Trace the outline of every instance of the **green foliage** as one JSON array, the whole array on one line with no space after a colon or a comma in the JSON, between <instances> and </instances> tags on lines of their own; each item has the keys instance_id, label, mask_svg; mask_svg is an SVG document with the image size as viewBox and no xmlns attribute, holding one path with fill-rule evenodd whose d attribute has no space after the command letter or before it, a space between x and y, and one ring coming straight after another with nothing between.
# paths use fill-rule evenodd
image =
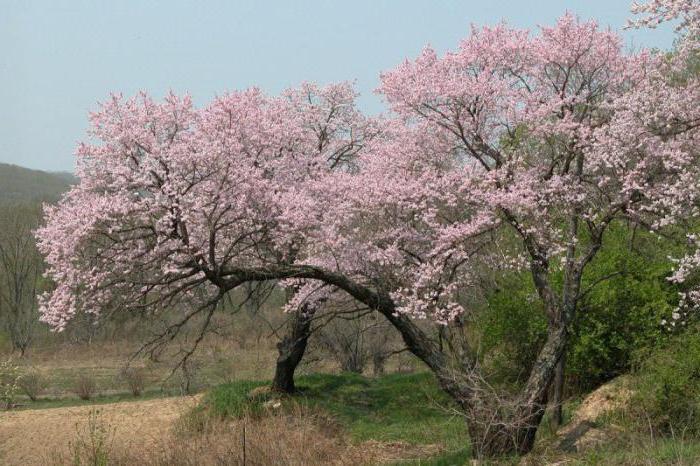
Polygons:
<instances>
[{"instance_id":1,"label":"green foliage","mask_svg":"<svg viewBox=\"0 0 700 466\"><path fill-rule=\"evenodd\" d=\"M580 390L589 390L629 370L631 366L633 355L642 348L652 348L662 343L668 336L659 323L669 316L678 300L678 289L666 279L671 271L672 265L668 258L676 246L667 241L661 241L651 234L631 231L625 225L613 225L605 238L605 248L588 267L582 287L583 292L590 290L579 304L577 318L572 328L572 338L567 357L567 375L572 383Z\"/></svg>"},{"instance_id":2,"label":"green foliage","mask_svg":"<svg viewBox=\"0 0 700 466\"><path fill-rule=\"evenodd\" d=\"M659 324L664 318L668 319L678 300L678 287L667 280L673 266L668 256L681 256L680 246L651 234L633 230L625 224L613 224L605 236L604 247L585 271L582 286L583 298L580 302L576 320L571 327L571 338L567 352L567 379L572 391L587 391L629 370L635 353L642 348L652 348L664 342L669 333ZM500 276L486 296L486 306L476 316L476 331L480 338L478 350L484 363L493 375L493 382L507 388L523 381L531 369L532 355L537 353L546 338L547 319L533 285L529 270ZM556 288L563 279L555 269L552 282Z\"/></svg>"},{"instance_id":3,"label":"green foliage","mask_svg":"<svg viewBox=\"0 0 700 466\"><path fill-rule=\"evenodd\" d=\"M480 354L494 375L494 382L503 385L509 385L524 381L532 368L533 360L532 355L536 354L546 337L547 321L543 311L541 302L538 298L529 273L514 273L506 275L500 279L498 284L487 296L487 309L479 315L477 325L480 336Z\"/></svg>"},{"instance_id":4,"label":"green foliage","mask_svg":"<svg viewBox=\"0 0 700 466\"><path fill-rule=\"evenodd\" d=\"M20 368L15 364L12 358L9 358L3 361L0 361L0 407L7 409L13 408L17 394L20 389L20 385L19 385L21 378Z\"/></svg>"},{"instance_id":5,"label":"green foliage","mask_svg":"<svg viewBox=\"0 0 700 466\"><path fill-rule=\"evenodd\" d=\"M610 466L631 465L680 465L691 466L700 464L700 444L679 439L664 438L651 440L647 437L644 438L630 439L625 438L623 442L613 442L601 448L590 449L576 458L566 462L567 465L576 466L597 466L606 465Z\"/></svg>"},{"instance_id":6,"label":"green foliage","mask_svg":"<svg viewBox=\"0 0 700 466\"><path fill-rule=\"evenodd\" d=\"M317 374L299 377L297 381L298 395L281 400L283 404L297 403L312 408L319 408L333 415L347 430L354 440L401 441L413 444L426 444L443 443L451 452L464 448L467 435L465 421L459 416L454 414L452 403L440 389L432 375L427 373L405 374L392 374L377 378L366 378L357 374L344 373L339 375ZM264 395L260 398L248 396L253 390L266 384L262 382L241 381L224 384L214 388L205 397L202 408L212 415L239 417L246 413L261 413L266 399L274 394Z\"/></svg>"},{"instance_id":7,"label":"green foliage","mask_svg":"<svg viewBox=\"0 0 700 466\"><path fill-rule=\"evenodd\" d=\"M667 344L649 354L642 352L643 359L636 372L633 398L629 408L630 414L643 427L651 428L659 434L684 438L691 436L697 438L700 434L700 337L699 328L695 327L675 337Z\"/></svg>"}]
</instances>

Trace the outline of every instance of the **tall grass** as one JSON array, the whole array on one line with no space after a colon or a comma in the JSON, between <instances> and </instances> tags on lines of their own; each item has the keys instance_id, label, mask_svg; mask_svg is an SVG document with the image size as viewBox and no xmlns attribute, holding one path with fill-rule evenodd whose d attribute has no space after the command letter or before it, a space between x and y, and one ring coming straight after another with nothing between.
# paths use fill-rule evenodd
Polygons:
<instances>
[{"instance_id":1,"label":"tall grass","mask_svg":"<svg viewBox=\"0 0 700 466\"><path fill-rule=\"evenodd\" d=\"M193 431L180 424L178 429L167 433L151 448L135 450L128 445L116 443L113 436L113 427L96 415L92 415L85 426L78 429L76 437L67 452L55 454L48 459L47 463L57 466L125 466L130 465L161 466L238 465L254 466L273 465L307 465L311 466L375 464L381 460L381 450L362 448L353 444L343 433L342 428L327 414L298 405L294 409L264 417L245 417L232 421L209 419L203 427Z\"/></svg>"}]
</instances>

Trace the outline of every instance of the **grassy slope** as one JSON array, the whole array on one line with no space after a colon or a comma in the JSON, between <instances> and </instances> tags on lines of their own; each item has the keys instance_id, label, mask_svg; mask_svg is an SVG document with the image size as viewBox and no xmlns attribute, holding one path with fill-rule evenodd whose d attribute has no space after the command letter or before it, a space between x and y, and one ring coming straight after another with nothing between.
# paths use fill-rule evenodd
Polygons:
<instances>
[{"instance_id":1,"label":"grassy slope","mask_svg":"<svg viewBox=\"0 0 700 466\"><path fill-rule=\"evenodd\" d=\"M692 466L700 464L700 443L674 438L651 439L647 437L624 438L598 449L590 450L575 457L567 464L574 466L619 465L675 465Z\"/></svg>"},{"instance_id":2,"label":"grassy slope","mask_svg":"<svg viewBox=\"0 0 700 466\"><path fill-rule=\"evenodd\" d=\"M451 404L429 373L393 374L378 378L367 378L354 374L317 374L298 377L299 394L284 402L289 407L296 403L328 412L343 428L354 442L373 440L384 442L404 442L414 445L441 445L443 453L433 458L405 463L402 466L443 466L468 464L470 460L466 429L462 418L451 409ZM562 463L576 465L661 465L665 464L688 465L700 464L700 443L691 438L650 438L649 434L604 416L595 422L597 428L612 424L618 427L609 430L610 437L603 446L576 453L564 453L557 448L560 439L554 436L545 419L539 433L538 445L523 465ZM269 393L263 392L252 400L248 396L254 388L268 385L268 381L236 381L217 386L208 392L196 413L225 417L236 417L252 412L264 415L263 403L269 399ZM144 400L163 397L163 392L149 391L140 398L134 398L129 395L100 396L90 401L72 399L60 400L43 400L28 404L25 408L35 409ZM518 464L517 458L487 464ZM577 407L575 402L564 407L568 413Z\"/></svg>"},{"instance_id":3,"label":"grassy slope","mask_svg":"<svg viewBox=\"0 0 700 466\"><path fill-rule=\"evenodd\" d=\"M451 404L430 373L393 374L373 379L354 374L315 374L298 378L299 394L292 398L295 402L319 408L331 414L342 424L353 440L360 442L372 439L385 442L400 441L412 444L441 444L445 452L437 457L406 464L428 466L444 466L468 464L470 459L466 428L462 418L451 410ZM562 461L574 465L648 465L667 464L690 465L700 464L700 445L697 441L668 438L651 440L647 433L627 432L612 436L605 445L578 453L563 453L556 448L558 442L545 419L539 433L540 445L528 458L527 465L551 464ZM267 385L265 381L239 381L221 385L208 392L204 399L202 408L212 414L223 417L238 417L247 412L263 412L262 404L269 398L261 396L251 401L247 395L255 388ZM518 464L518 459L510 458L494 464ZM570 411L578 405L573 403L564 409Z\"/></svg>"},{"instance_id":4,"label":"grassy slope","mask_svg":"<svg viewBox=\"0 0 700 466\"><path fill-rule=\"evenodd\" d=\"M399 441L411 444L441 444L446 450L448 458L454 458L455 462L433 462L420 464L459 464L468 458L468 449L463 442L467 435L464 420L452 410L450 401L437 385L432 375L425 373L412 374L393 374L378 378L368 378L355 374L317 374L299 377L297 383L299 394L293 398L298 403L322 409L332 414L345 428L353 440L360 442L371 439L386 442ZM248 393L256 387L267 385L267 382L251 382L243 381L220 385L206 395L203 406L215 415L237 417L248 411L258 411L265 397L258 398L254 403L248 399Z\"/></svg>"}]
</instances>

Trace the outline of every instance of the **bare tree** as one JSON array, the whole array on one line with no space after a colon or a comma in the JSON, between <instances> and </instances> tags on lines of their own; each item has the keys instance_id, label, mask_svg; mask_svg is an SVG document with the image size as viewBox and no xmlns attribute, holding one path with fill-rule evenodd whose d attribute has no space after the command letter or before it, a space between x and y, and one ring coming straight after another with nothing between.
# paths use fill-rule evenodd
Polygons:
<instances>
[{"instance_id":1,"label":"bare tree","mask_svg":"<svg viewBox=\"0 0 700 466\"><path fill-rule=\"evenodd\" d=\"M13 352L18 350L23 356L32 342L33 332L38 320L36 295L43 266L43 262L36 248L35 241L32 231L37 227L40 210L37 205L16 203L0 206L0 315L3 327L10 337Z\"/></svg>"},{"instance_id":2,"label":"bare tree","mask_svg":"<svg viewBox=\"0 0 700 466\"><path fill-rule=\"evenodd\" d=\"M363 373L368 364L372 363L372 371L375 376L383 374L387 359L393 354L398 352L393 350L397 334L386 320L378 313L370 309L358 307L356 302L352 301L339 306L337 302L328 309L324 310L322 322L314 330L318 335L319 345L336 360L342 370L348 372Z\"/></svg>"}]
</instances>

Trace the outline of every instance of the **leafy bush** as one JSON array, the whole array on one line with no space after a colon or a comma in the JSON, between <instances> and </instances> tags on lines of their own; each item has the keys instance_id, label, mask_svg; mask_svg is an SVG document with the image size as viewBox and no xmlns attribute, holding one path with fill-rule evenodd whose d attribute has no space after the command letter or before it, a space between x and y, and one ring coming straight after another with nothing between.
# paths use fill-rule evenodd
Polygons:
<instances>
[{"instance_id":1,"label":"leafy bush","mask_svg":"<svg viewBox=\"0 0 700 466\"><path fill-rule=\"evenodd\" d=\"M95 394L96 390L96 383L93 377L87 373L83 373L78 376L75 382L73 387L73 391L80 399L84 400L88 400L92 399Z\"/></svg>"},{"instance_id":2,"label":"leafy bush","mask_svg":"<svg viewBox=\"0 0 700 466\"><path fill-rule=\"evenodd\" d=\"M674 254L674 245L669 241L660 242L655 236L640 232L634 233L624 226L616 225L608 233L606 249L593 261L584 279L583 290L591 289L579 304L577 318L572 328L572 339L567 358L567 375L579 391L587 391L617 376L630 370L635 353L642 348L653 348L664 342L668 334L659 323L671 314L678 301L678 289L666 279L673 266L668 256Z\"/></svg>"},{"instance_id":3,"label":"leafy bush","mask_svg":"<svg viewBox=\"0 0 700 466\"><path fill-rule=\"evenodd\" d=\"M19 390L19 384L21 379L20 370L18 366L17 367L11 357L9 359L0 362L0 406L6 409L10 409L14 406L17 393Z\"/></svg>"},{"instance_id":4,"label":"leafy bush","mask_svg":"<svg viewBox=\"0 0 700 466\"><path fill-rule=\"evenodd\" d=\"M639 357L644 359L636 370L637 383L630 407L630 413L638 420L640 425L650 427L656 432L663 435L671 435L683 438L689 436L696 437L700 436L700 335L697 327L673 338L667 345L654 350L651 354L640 353Z\"/></svg>"},{"instance_id":5,"label":"leafy bush","mask_svg":"<svg viewBox=\"0 0 700 466\"><path fill-rule=\"evenodd\" d=\"M19 385L22 390L32 401L36 401L46 388L47 384L43 375L36 371L30 371L22 376L20 380Z\"/></svg>"},{"instance_id":6,"label":"leafy bush","mask_svg":"<svg viewBox=\"0 0 700 466\"><path fill-rule=\"evenodd\" d=\"M494 376L494 382L509 385L524 381L532 368L533 360L532 355L537 353L546 336L547 322L530 277L529 273L513 273L502 277L494 287L487 292L487 308L478 316L477 325L480 336L480 350L483 362Z\"/></svg>"},{"instance_id":7,"label":"leafy bush","mask_svg":"<svg viewBox=\"0 0 700 466\"><path fill-rule=\"evenodd\" d=\"M678 301L678 287L666 280L674 265L667 257L681 254L675 249L680 247L669 241L660 242L654 235L634 231L626 225L617 224L610 227L606 237L606 245L586 271L582 285L583 299L579 301L577 316L571 327L571 338L567 351L566 364L567 392L586 392L615 377L629 371L632 367L635 353L643 348L652 348L664 343L670 335L660 324L664 318L668 319ZM530 371L532 360L530 356L538 351L545 338L547 321L535 292L529 271L501 276L486 292L486 307L478 314L476 322L480 339L478 346L483 362L494 376L494 380L507 386L521 382ZM555 277L555 287L562 277Z\"/></svg>"}]
</instances>

